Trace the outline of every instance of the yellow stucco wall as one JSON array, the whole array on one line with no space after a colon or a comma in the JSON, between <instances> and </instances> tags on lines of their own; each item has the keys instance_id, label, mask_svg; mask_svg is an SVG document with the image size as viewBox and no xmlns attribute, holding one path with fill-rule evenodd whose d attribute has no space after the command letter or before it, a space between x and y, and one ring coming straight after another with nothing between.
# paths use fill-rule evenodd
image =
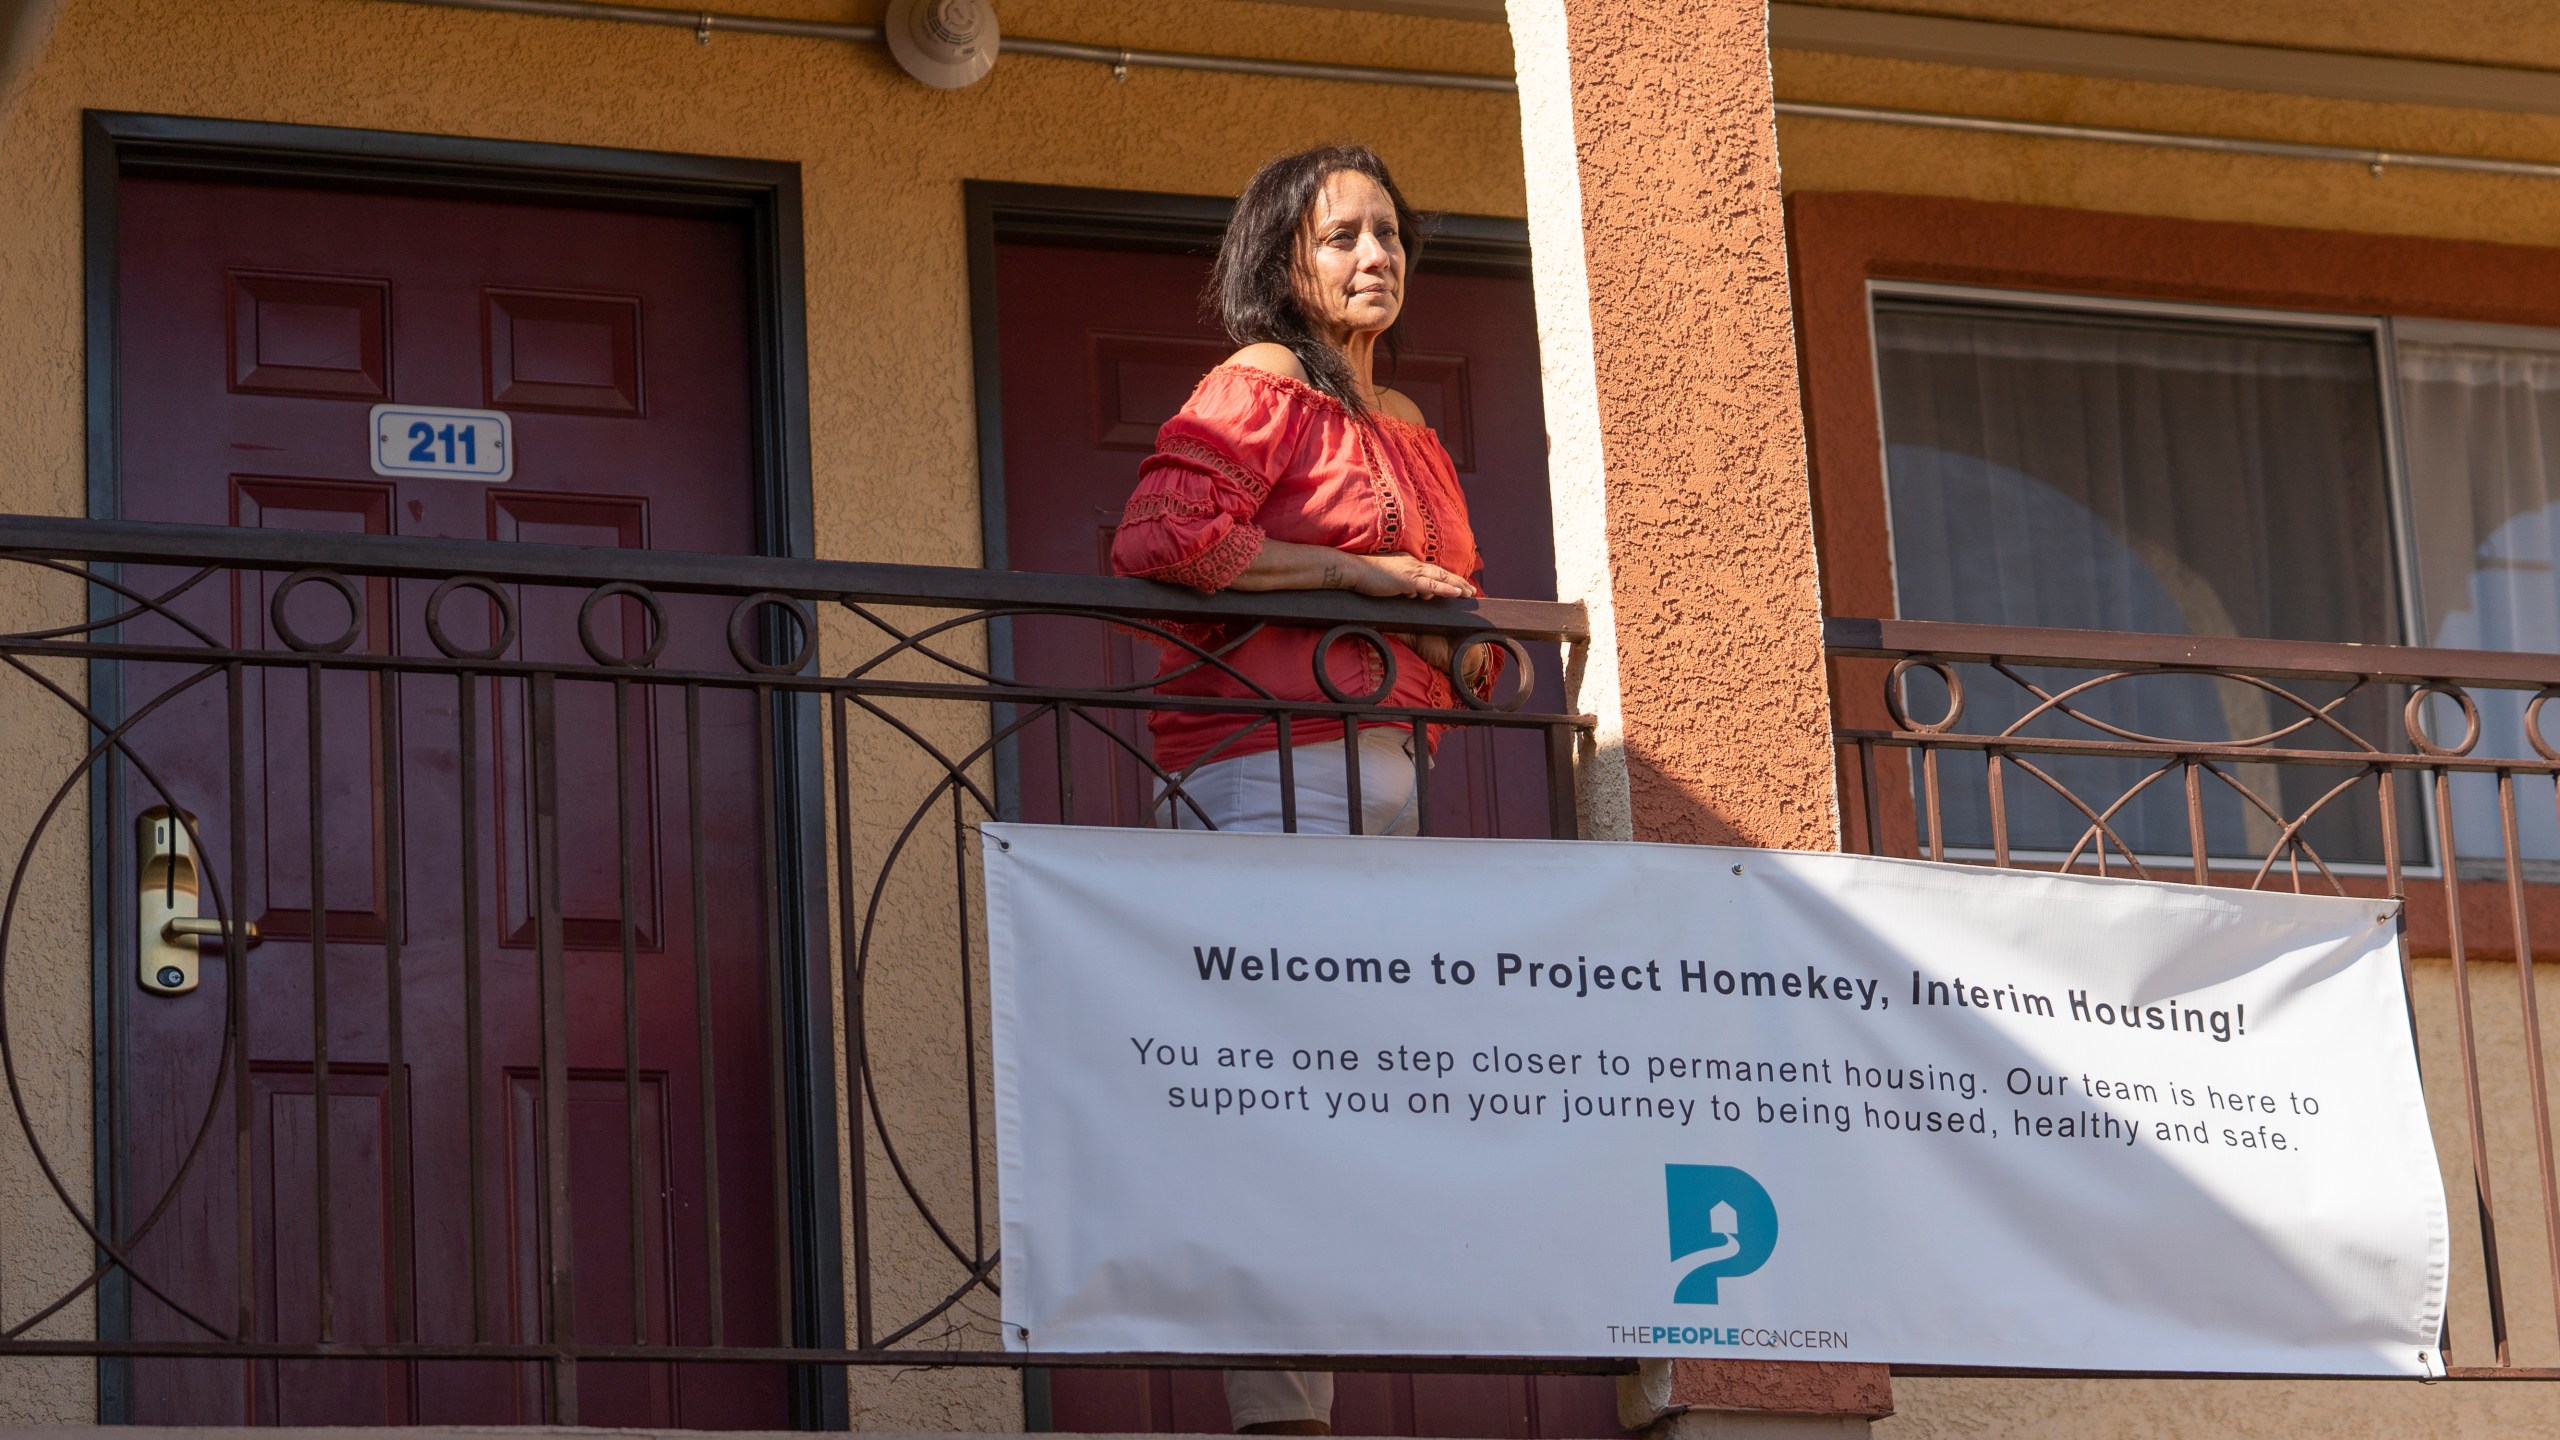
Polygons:
<instances>
[{"instance_id":1,"label":"yellow stucco wall","mask_svg":"<svg viewBox=\"0 0 2560 1440\"><path fill-rule=\"evenodd\" d=\"M2524 67L2560 67L2560 33L2544 0L2184 0L1810 0L1832 8L1873 10L2178 38L2332 50Z\"/></svg>"},{"instance_id":2,"label":"yellow stucco wall","mask_svg":"<svg viewBox=\"0 0 2560 1440\"><path fill-rule=\"evenodd\" d=\"M2177 217L2538 245L2560 244L2560 182L2451 174L2111 145L1788 118L1779 121L1784 182L1789 191L1881 191ZM1949 1437L2499 1436L2560 1431L2560 1382L2423 1385L2392 1383L1960 1380L1902 1378L1894 1383L1899 1414L1876 1428L1883 1440ZM1781 50L1772 59L1780 99L2349 146L2560 160L2560 117L2369 103ZM1851 8L2524 66L2560 65L2560 26L2537 0L2437 0L2433 3L2301 0L1827 0ZM2476 967L2482 1065L2514 1359L2529 1366L2560 1364L2522 1061L2513 966ZM2420 964L2421 1039L2455 1233L2454 1340L2457 1364L2486 1364L2487 1313L2447 967L2440 959ZM2545 964L2541 1000L2546 1034L2560 1034L2560 968Z\"/></svg>"},{"instance_id":3,"label":"yellow stucco wall","mask_svg":"<svg viewBox=\"0 0 2560 1440\"><path fill-rule=\"evenodd\" d=\"M48 39L0 72L0 454L0 509L73 515L83 506L79 112L98 108L793 160L804 172L811 421L819 552L828 557L976 565L979 533L961 183L978 179L1196 193L1232 193L1261 161L1286 148L1348 136L1378 144L1419 206L1480 213L1522 214L1518 121L1509 96L1136 69L1122 82L1102 66L1012 55L980 86L945 94L910 82L877 47L726 33L699 47L686 31L418 8L376 0L62 0ZM1505 73L1511 58L1501 27L1230 0L1002 0L1008 32L1108 45ZM22 1076L72 1194L89 1193L85 839L72 831L41 853L36 878L50 930L18 936L7 979ZM880 1058L882 1105L907 1137L954 1137L964 1121L950 969L875 972L871 1017L892 1044ZM87 1255L13 1132L0 1120L0 1309L13 1319L78 1277ZM857 1423L870 1428L1015 1429L1023 1417L1011 1372L856 1375ZM914 1221L874 1152L883 1317L950 1289L957 1272ZM87 1367L68 1362L0 1376L0 1423L86 1419L93 1405ZM60 775L76 755L73 727L17 725L14 712L0 751L11 775ZM946 954L959 940L947 904L895 906L884 954ZM966 1225L967 1149L910 1144L918 1186ZM865 821L904 813L923 795L924 773L881 768L855 787ZM729 8L814 19L875 23L883 0L762 0ZM68 610L78 600L59 585L44 595L0 587L1 622ZM946 1343L992 1343L994 1306L983 1298L953 1311ZM0 788L0 847L13 855L37 796ZM937 862L929 849L903 874L948 876L948 838ZM82 1304L52 1323L80 1334L92 1320ZM854 644L849 622L830 625L830 654Z\"/></svg>"},{"instance_id":4,"label":"yellow stucco wall","mask_svg":"<svg viewBox=\"0 0 2560 1440\"><path fill-rule=\"evenodd\" d=\"M2542 245L2560 235L2560 182L2396 168L2375 175L2359 165L1958 132L1790 116L1779 121L1784 184L1791 191L1875 190L2165 216ZM1779 99L2292 142L2560 161L2560 116L2445 109L1782 50L1773 57ZM2546 7L2517 4L2210 5L2167 0L2103 7L2066 0L1960 4L1941 2L1890 8L2166 35L2426 55L2410 32L2423 29L2434 44L2486 32L2506 65L2549 64L2560 40ZM2278 33L2236 20L2280 10L2296 12L2296 24ZM2302 15L2315 9L2365 21L2310 24Z\"/></svg>"}]
</instances>

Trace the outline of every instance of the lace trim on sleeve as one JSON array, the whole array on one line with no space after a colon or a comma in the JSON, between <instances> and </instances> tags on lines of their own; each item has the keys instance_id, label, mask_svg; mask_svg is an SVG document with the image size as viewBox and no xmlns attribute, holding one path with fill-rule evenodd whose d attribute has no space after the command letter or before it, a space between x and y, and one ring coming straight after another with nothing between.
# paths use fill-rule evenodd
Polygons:
<instances>
[{"instance_id":1,"label":"lace trim on sleeve","mask_svg":"<svg viewBox=\"0 0 2560 1440\"><path fill-rule=\"evenodd\" d=\"M1258 508L1268 496L1272 487L1269 480L1206 443L1191 436L1177 435L1160 440L1158 454L1184 461L1220 476L1233 485Z\"/></svg>"},{"instance_id":2,"label":"lace trim on sleeve","mask_svg":"<svg viewBox=\"0 0 2560 1440\"><path fill-rule=\"evenodd\" d=\"M1216 504L1204 498L1190 497L1170 491L1145 491L1134 496L1124 508L1120 524L1129 525L1163 518L1184 519L1204 518L1217 513Z\"/></svg>"},{"instance_id":3,"label":"lace trim on sleeve","mask_svg":"<svg viewBox=\"0 0 2560 1440\"><path fill-rule=\"evenodd\" d=\"M1262 548L1265 534L1260 527L1249 522L1238 522L1215 544L1195 557L1152 570L1137 573L1139 577L1191 587L1207 593L1226 588L1249 567Z\"/></svg>"}]
</instances>

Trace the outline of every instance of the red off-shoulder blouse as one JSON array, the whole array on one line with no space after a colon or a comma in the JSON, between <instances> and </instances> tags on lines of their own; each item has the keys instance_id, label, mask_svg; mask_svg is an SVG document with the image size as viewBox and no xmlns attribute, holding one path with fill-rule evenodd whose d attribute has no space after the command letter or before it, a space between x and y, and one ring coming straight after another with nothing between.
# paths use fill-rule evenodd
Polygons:
<instances>
[{"instance_id":1,"label":"red off-shoulder blouse","mask_svg":"<svg viewBox=\"0 0 2560 1440\"><path fill-rule=\"evenodd\" d=\"M1209 593L1226 587L1249 566L1266 538L1368 554L1403 552L1476 580L1482 568L1454 465L1431 429L1379 412L1356 422L1339 402L1302 382L1243 365L1224 365L1206 375L1179 413L1164 424L1116 532L1111 557L1115 573L1184 584ZM1271 625L1248 634L1243 627L1190 627L1184 632L1257 686L1282 699L1327 702L1311 668L1320 631ZM1276 727L1255 717L1158 711L1150 715L1158 765L1177 774L1196 762L1276 749ZM1397 639L1395 684L1383 706L1445 708L1459 703L1446 676ZM1159 690L1170 695L1252 696L1251 687L1187 651L1168 647ZM1328 672L1344 694L1367 695L1380 682L1379 661L1365 644L1344 640L1327 656ZM1340 722L1310 717L1292 722L1293 745L1340 739Z\"/></svg>"}]
</instances>

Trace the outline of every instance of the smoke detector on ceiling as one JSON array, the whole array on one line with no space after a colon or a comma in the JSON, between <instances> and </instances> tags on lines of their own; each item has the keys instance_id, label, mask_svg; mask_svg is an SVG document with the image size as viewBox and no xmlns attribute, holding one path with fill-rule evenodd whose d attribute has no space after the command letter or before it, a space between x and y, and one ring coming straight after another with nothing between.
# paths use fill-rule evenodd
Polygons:
<instances>
[{"instance_id":1,"label":"smoke detector on ceiling","mask_svg":"<svg viewBox=\"0 0 2560 1440\"><path fill-rule=\"evenodd\" d=\"M999 26L989 0L891 0L883 25L886 42L901 67L919 81L934 88L957 89L977 82L993 67L1000 45Z\"/></svg>"}]
</instances>

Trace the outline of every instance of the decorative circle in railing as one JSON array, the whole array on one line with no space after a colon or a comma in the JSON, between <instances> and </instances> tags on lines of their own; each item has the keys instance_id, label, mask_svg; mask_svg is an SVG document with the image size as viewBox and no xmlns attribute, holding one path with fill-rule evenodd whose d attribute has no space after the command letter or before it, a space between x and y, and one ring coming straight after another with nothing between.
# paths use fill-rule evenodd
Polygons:
<instances>
[{"instance_id":1,"label":"decorative circle in railing","mask_svg":"<svg viewBox=\"0 0 2560 1440\"><path fill-rule=\"evenodd\" d=\"M1316 681L1325 694L1336 703L1355 705L1377 705L1392 693L1397 677L1397 663L1392 646L1378 630L1354 623L1345 623L1334 627L1322 636L1315 647L1311 662ZM1360 696L1347 695L1332 679L1326 663L1333 645L1346 638L1353 638L1369 646L1380 658L1382 675L1376 691Z\"/></svg>"},{"instance_id":2,"label":"decorative circle in railing","mask_svg":"<svg viewBox=\"0 0 2560 1440\"><path fill-rule=\"evenodd\" d=\"M1524 646L1511 635L1498 633L1466 635L1453 646L1447 669L1454 691L1467 708L1478 710L1519 711L1530 698L1535 677L1530 658ZM1513 692L1506 701L1479 694L1465 676L1467 657L1474 649L1487 645L1499 645L1510 657L1514 681Z\"/></svg>"},{"instance_id":3,"label":"decorative circle in railing","mask_svg":"<svg viewBox=\"0 0 2560 1440\"><path fill-rule=\"evenodd\" d=\"M322 567L308 567L292 573L276 589L270 602L270 616L273 627L290 648L298 652L331 654L344 652L352 646L362 633L365 621L365 609L361 593L355 584L336 571ZM294 589L315 579L337 591L349 608L349 621L343 633L327 641L315 641L301 634L287 618L287 602Z\"/></svg>"},{"instance_id":4,"label":"decorative circle in railing","mask_svg":"<svg viewBox=\"0 0 2560 1440\"><path fill-rule=\"evenodd\" d=\"M2560 687L2547 687L2528 700L2524 718L2524 732L2536 753L2546 760L2560 762L2560 749L2555 749L2546 739L2540 724L2541 712L2546 701L2560 694Z\"/></svg>"},{"instance_id":5,"label":"decorative circle in railing","mask_svg":"<svg viewBox=\"0 0 2560 1440\"><path fill-rule=\"evenodd\" d=\"M615 581L597 587L581 604L577 625L579 636L586 651L599 665L618 668L645 668L653 664L663 650L668 638L668 627L664 609L655 595L644 587L628 582ZM640 651L630 655L618 655L606 649L593 632L592 621L595 612L605 601L619 596L629 598L640 604L648 618L648 641Z\"/></svg>"},{"instance_id":6,"label":"decorative circle in railing","mask_svg":"<svg viewBox=\"0 0 2560 1440\"><path fill-rule=\"evenodd\" d=\"M813 611L799 599L779 591L760 591L741 599L733 610L727 626L728 647L739 664L752 673L772 675L796 674L805 668L816 653L817 629ZM778 607L791 616L798 628L799 644L787 660L779 663L762 660L749 620L756 612L767 606Z\"/></svg>"},{"instance_id":7,"label":"decorative circle in railing","mask_svg":"<svg viewBox=\"0 0 2560 1440\"><path fill-rule=\"evenodd\" d=\"M1885 701L1890 715L1897 727L1905 731L1926 734L1941 734L1953 728L1961 717L1964 703L1964 692L1961 680L1951 666L1934 658L1906 657L1894 663L1885 683ZM1937 675L1948 689L1948 703L1944 715L1933 723L1916 722L1908 712L1904 689L1905 676L1914 668L1925 669Z\"/></svg>"},{"instance_id":8,"label":"decorative circle in railing","mask_svg":"<svg viewBox=\"0 0 2560 1440\"><path fill-rule=\"evenodd\" d=\"M2475 703L2463 688L2444 682L2430 681L2414 686L2403 711L2404 729L2413 746L2422 754L2444 757L2456 757L2469 754L2481 738L2481 723ZM2439 745L2426 732L2424 717L2425 701L2437 694L2453 700L2460 708L2465 727L2461 742L2451 747Z\"/></svg>"},{"instance_id":9,"label":"decorative circle in railing","mask_svg":"<svg viewBox=\"0 0 2560 1440\"><path fill-rule=\"evenodd\" d=\"M425 623L430 639L443 654L450 658L466 660L493 660L504 654L513 645L517 631L517 619L514 606L501 587L486 578L472 575L456 575L441 582L429 597L425 607ZM498 637L494 643L484 648L463 647L452 639L442 624L441 609L447 598L457 590L472 590L485 596L499 621Z\"/></svg>"}]
</instances>

